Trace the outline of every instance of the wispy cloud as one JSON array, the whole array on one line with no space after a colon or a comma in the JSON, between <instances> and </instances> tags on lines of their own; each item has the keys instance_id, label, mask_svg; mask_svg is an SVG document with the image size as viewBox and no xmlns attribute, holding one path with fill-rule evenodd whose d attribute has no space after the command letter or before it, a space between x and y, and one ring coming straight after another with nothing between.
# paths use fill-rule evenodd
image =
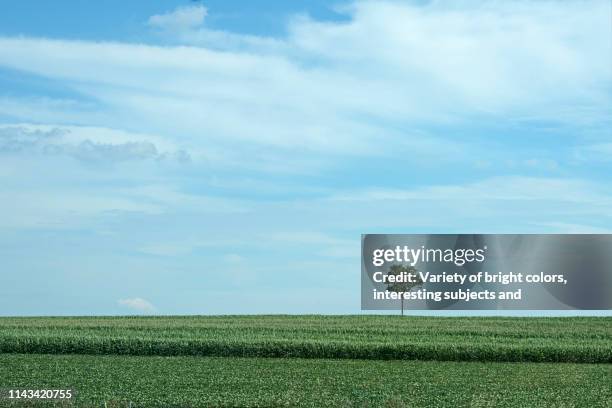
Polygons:
<instances>
[{"instance_id":1,"label":"wispy cloud","mask_svg":"<svg viewBox=\"0 0 612 408\"><path fill-rule=\"evenodd\" d=\"M567 202L608 203L612 201L611 190L604 185L579 179L540 177L503 176L490 178L471 183L448 185L433 185L418 187L411 189L373 189L356 192L339 193L332 196L330 200L349 201L385 201L434 200L451 200L457 202L474 200L478 201L491 200L510 200L521 201L546 200Z\"/></svg>"},{"instance_id":2,"label":"wispy cloud","mask_svg":"<svg viewBox=\"0 0 612 408\"><path fill-rule=\"evenodd\" d=\"M359 2L347 8L350 22L320 22L306 17L291 20L283 47L276 50L233 48L232 43L220 52L205 46L167 47L135 44L53 40L37 38L0 38L0 65L62 81L73 89L112 109L111 126L121 128L143 127L171 137L176 132L194 143L212 142L219 147L226 141L305 151L368 154L379 141L388 146L407 139L426 140L428 135L405 131L420 123L446 123L474 118L548 120L577 123L602 119L610 108L609 39L608 3L604 1L568 2L463 3L463 7L445 7L437 2L415 5L386 2ZM198 25L205 11L197 6L153 19L159 23L177 20L192 28Z\"/></svg>"},{"instance_id":3,"label":"wispy cloud","mask_svg":"<svg viewBox=\"0 0 612 408\"><path fill-rule=\"evenodd\" d=\"M193 6L185 6L179 7L173 11L168 13L151 16L148 20L148 25L165 30L173 30L182 31L195 28L201 26L207 14L207 8L201 5L195 5Z\"/></svg>"},{"instance_id":4,"label":"wispy cloud","mask_svg":"<svg viewBox=\"0 0 612 408\"><path fill-rule=\"evenodd\" d=\"M580 146L577 147L574 152L577 159L581 161L594 162L612 162L612 143L595 143L597 144L592 144Z\"/></svg>"},{"instance_id":5,"label":"wispy cloud","mask_svg":"<svg viewBox=\"0 0 612 408\"><path fill-rule=\"evenodd\" d=\"M143 42L65 39L57 37L0 36L0 69L24 76L10 91L0 91L0 225L3 229L1 253L34 282L36 273L65 270L78 277L95 275L114 289L113 300L130 293L178 293L191 312L205 304L219 310L212 300L233 270L237 281L255 285L253 300L272 299L266 285L295 285L296 276L318 290L335 283L344 300L358 264L359 234L371 232L543 232L605 230L612 225L612 193L607 175L611 100L609 2L602 0L571 1L439 2L356 1L341 6L342 20L321 20L307 15L287 16L284 34L273 36L235 32L207 24L208 10L200 4L159 13L136 24ZM142 298L121 299L118 305L141 313L155 309ZM229 289L218 301L231 308L254 306L229 300L243 295ZM14 249L19 238L23 248L37 248L49 266ZM211 299L202 296L203 282L210 286ZM115 287L110 277L122 279L122 288ZM305 288L303 299L312 299L313 292ZM67 92L46 93L47 86Z\"/></svg>"},{"instance_id":6,"label":"wispy cloud","mask_svg":"<svg viewBox=\"0 0 612 408\"><path fill-rule=\"evenodd\" d=\"M29 154L62 155L69 156L90 163L103 162L108 163L135 160L153 159L158 160L176 160L182 162L186 162L190 160L189 154L183 150L167 148L168 142L161 144L168 150L160 150L151 137L109 129L88 127L62 126L0 125L0 154L23 153Z\"/></svg>"}]
</instances>

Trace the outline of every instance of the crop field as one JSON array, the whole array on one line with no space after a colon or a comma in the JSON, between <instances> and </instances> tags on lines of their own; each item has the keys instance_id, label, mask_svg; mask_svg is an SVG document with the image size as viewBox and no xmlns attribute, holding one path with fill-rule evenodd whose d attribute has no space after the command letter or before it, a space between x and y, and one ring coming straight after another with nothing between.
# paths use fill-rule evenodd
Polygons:
<instances>
[{"instance_id":1,"label":"crop field","mask_svg":"<svg viewBox=\"0 0 612 408\"><path fill-rule=\"evenodd\" d=\"M79 407L103 407L102 400L107 403L106 407L131 407L253 407L257 406L352 407L524 407L528 406L551 407L577 406L592 407L609 407L612 402L612 389L610 385L610 366L601 364L437 362L308 359L111 356L45 355L6 355L0 355L0 378L10 386L64 387L68 384L78 391Z\"/></svg>"},{"instance_id":2,"label":"crop field","mask_svg":"<svg viewBox=\"0 0 612 408\"><path fill-rule=\"evenodd\" d=\"M556 406L612 407L612 318L446 318L383 316L221 316L217 317L144 317L0 318L0 388L72 388L78 391L76 407L134 407L287 406L399 407L432 406ZM22 403L18 406L53 406L42 404Z\"/></svg>"},{"instance_id":3,"label":"crop field","mask_svg":"<svg viewBox=\"0 0 612 408\"><path fill-rule=\"evenodd\" d=\"M124 355L274 357L377 359L411 359L449 361L521 361L546 362L612 363L612 318L444 318L381 316L239 316L235 317L127 317L93 318L0 318L0 353L89 354Z\"/></svg>"}]
</instances>

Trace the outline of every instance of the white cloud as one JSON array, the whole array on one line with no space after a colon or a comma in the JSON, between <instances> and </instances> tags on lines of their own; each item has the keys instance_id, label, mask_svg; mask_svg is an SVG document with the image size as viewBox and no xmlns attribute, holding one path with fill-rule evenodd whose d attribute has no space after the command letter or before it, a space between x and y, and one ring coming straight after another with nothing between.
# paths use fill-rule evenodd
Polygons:
<instances>
[{"instance_id":1,"label":"white cloud","mask_svg":"<svg viewBox=\"0 0 612 408\"><path fill-rule=\"evenodd\" d=\"M480 181L465 184L445 185L435 185L416 187L412 189L370 189L361 191L336 194L329 199L341 201L398 201L421 200L468 201L499 200L517 200L524 201L545 200L565 202L596 203L603 204L612 203L612 197L602 185L578 179L506 176L488 178Z\"/></svg>"},{"instance_id":2,"label":"white cloud","mask_svg":"<svg viewBox=\"0 0 612 408\"><path fill-rule=\"evenodd\" d=\"M224 214L249 213L251 209L248 201L244 200L234 200L230 198L217 197L200 194L190 194L179 191L167 185L144 185L138 187L122 190L127 195L141 199L161 206L171 211L181 210L192 214L215 213Z\"/></svg>"},{"instance_id":3,"label":"white cloud","mask_svg":"<svg viewBox=\"0 0 612 408\"><path fill-rule=\"evenodd\" d=\"M538 105L546 101L558 104L568 96L583 97L597 92L594 84L601 81L610 85L609 60L609 3L604 1L569 2L486 2L472 1L456 6L442 2L430 2L423 6L413 6L392 2L357 2L351 8L352 22L343 24L321 23L307 19L299 20L291 26L293 43L317 57L356 72L378 68L378 75L397 80L398 86L412 96L419 95L421 103L434 103L448 111L453 109L443 104L441 99L448 98L449 103L462 102L470 108L485 112L499 112L518 109L520 103ZM610 102L602 91L599 96ZM571 78L572 84L562 82ZM587 55L592 59L588 62L584 59ZM408 75L411 80L402 82Z\"/></svg>"},{"instance_id":4,"label":"white cloud","mask_svg":"<svg viewBox=\"0 0 612 408\"><path fill-rule=\"evenodd\" d=\"M325 233L309 231L297 231L272 232L254 240L261 242L269 242L275 245L288 247L293 246L297 246L304 249L312 248L316 248L311 254L327 258L351 258L359 249L359 241L356 236L355 239L341 239Z\"/></svg>"},{"instance_id":5,"label":"white cloud","mask_svg":"<svg viewBox=\"0 0 612 408\"><path fill-rule=\"evenodd\" d=\"M346 8L347 21L321 22L304 16L290 20L286 37L272 39L225 32L213 32L201 26L207 10L196 7L152 17L151 25L182 28L177 38L189 40L189 46L163 46L123 43L0 37L0 66L43 76L75 92L75 100L2 96L0 106L2 113L24 122L40 121L49 125L26 125L29 130L65 129L60 138L64 156L115 158L171 155L185 149L197 165L189 174L165 173L122 161L120 171L79 176L82 168L49 166L38 173L61 181L45 190L32 183L2 187L3 197L29 200L27 205L12 204L10 208L23 216L4 221L12 225L26 219L28 224L92 217L110 211L137 212L153 216L168 214L259 214L274 224L274 213L292 205L305 213L320 211L317 216L352 225L365 220L381 202L390 207L416 201L436 204L449 199L472 203L481 197L490 201L521 200L542 209L538 202L562 198L562 202L587 204L590 200L610 200L600 186L577 179L513 177L413 188L371 188L341 192L328 199L253 204L246 199L226 199L206 194L202 181L210 174L223 178L225 171L241 173L260 181L257 172L326 175L338 163L342 171L369 163L354 161L347 164L339 159L407 158L427 164L441 175L450 170L438 161L499 162L481 141L498 138L496 134L454 138L429 128L470 126L483 117L504 127L525 119L544 119L557 123L605 120L609 112L609 4L603 0L555 2L461 2L461 7L442 3L357 2ZM557 171L563 161L522 155L512 172L522 172L524 167ZM163 239L159 247L149 247L152 252L171 253L190 251L191 244L165 246ZM36 163L10 161L21 169L20 180L38 177L31 169ZM350 215L355 202L363 202L363 209ZM5 161L0 171L16 174ZM292 190L303 190L299 180ZM181 188L191 181L193 189Z\"/></svg>"},{"instance_id":6,"label":"white cloud","mask_svg":"<svg viewBox=\"0 0 612 408\"><path fill-rule=\"evenodd\" d=\"M575 156L578 160L582 161L599 162L608 162L612 161L612 143L597 143L578 147L575 150Z\"/></svg>"},{"instance_id":7,"label":"white cloud","mask_svg":"<svg viewBox=\"0 0 612 408\"><path fill-rule=\"evenodd\" d=\"M48 252L55 270L64 263L72 269L75 244L81 257L93 256L101 277L105 269L131 280L137 294L146 273L157 271L169 290L181 286L179 277L217 276L235 284L266 281L261 276L282 276L289 287L295 276L319 286L331 277L344 287L358 263L359 233L382 232L515 232L602 231L612 225L612 189L599 173L589 181L589 159L605 160L609 152L607 124L611 107L609 4L606 0L567 1L424 2L360 1L345 7L342 21L320 21L302 16L288 20L286 35L273 38L208 29L205 8L196 5L151 17L148 23L165 45L0 36L0 68L33 75L43 94L47 88L67 91L41 95L6 93L0 95L0 114L24 132L0 141L0 225L6 232L6 254L18 266L23 257L12 237ZM118 305L143 313L156 310L146 299L121 299ZM187 166L165 158L186 151L193 161ZM575 161L568 160L574 145L583 145ZM498 176L502 174L543 174L557 177ZM532 120L545 122L549 132L532 125ZM88 165L92 160L113 165Z\"/></svg>"},{"instance_id":8,"label":"white cloud","mask_svg":"<svg viewBox=\"0 0 612 408\"><path fill-rule=\"evenodd\" d=\"M553 224L560 222L568 224L590 224L595 219L601 228L609 227L612 214L612 190L607 183L580 179L567 179L548 177L508 177L489 177L478 181L453 184L436 183L405 188L385 188L356 190L333 194L329 198L302 204L295 211L301 212L305 223L314 229L341 230L357 229L357 233L383 233L391 231L406 233L456 232L519 233L533 232L540 233L559 231Z\"/></svg>"},{"instance_id":9,"label":"white cloud","mask_svg":"<svg viewBox=\"0 0 612 408\"><path fill-rule=\"evenodd\" d=\"M52 189L48 190L43 189L28 191L16 191L3 188L0 192L0 211L4 214L11 214L11 217L0 217L0 226L4 228L69 228L83 225L85 220L92 220L99 216L127 213L133 213L153 215L162 213L163 209L158 205L122 195L107 191L99 192Z\"/></svg>"},{"instance_id":10,"label":"white cloud","mask_svg":"<svg viewBox=\"0 0 612 408\"><path fill-rule=\"evenodd\" d=\"M136 297L137 298L119 299L117 302L118 305L127 307L133 311L139 313L145 313L143 314L153 313L157 310L155 306L152 305L149 301L142 298Z\"/></svg>"},{"instance_id":11,"label":"white cloud","mask_svg":"<svg viewBox=\"0 0 612 408\"><path fill-rule=\"evenodd\" d=\"M150 302L142 298L137 297L133 298L121 299L116 302L120 305L124 306L136 312L148 314L149 313L155 313L156 309Z\"/></svg>"},{"instance_id":12,"label":"white cloud","mask_svg":"<svg viewBox=\"0 0 612 408\"><path fill-rule=\"evenodd\" d=\"M242 264L245 260L244 256L243 256L239 254L232 253L224 255L224 259L227 263L234 264Z\"/></svg>"},{"instance_id":13,"label":"white cloud","mask_svg":"<svg viewBox=\"0 0 612 408\"><path fill-rule=\"evenodd\" d=\"M151 242L137 249L139 252L159 256L185 256L190 254L197 249L216 249L228 247L239 247L252 246L254 241L245 239L218 239L186 238L183 235L169 241L157 242ZM163 238L168 240L168 237Z\"/></svg>"},{"instance_id":14,"label":"white cloud","mask_svg":"<svg viewBox=\"0 0 612 408\"><path fill-rule=\"evenodd\" d=\"M11 217L0 217L0 227L23 228L75 228L85 225L91 225L105 218L111 218L129 215L154 216L165 214L190 214L195 217L214 214L232 215L249 213L251 204L247 201L197 194L190 194L178 191L172 187L164 185L148 185L141 181L142 186L130 188L113 185L93 188L72 186L68 178L62 185L36 187L7 185L0 187L0 213L11 214ZM80 183L87 182L79 179Z\"/></svg>"},{"instance_id":15,"label":"white cloud","mask_svg":"<svg viewBox=\"0 0 612 408\"><path fill-rule=\"evenodd\" d=\"M207 9L201 5L197 5L195 6L187 6L179 7L173 11L165 14L155 15L151 16L148 20L148 25L161 29L175 31L181 31L191 29L202 25L207 14Z\"/></svg>"},{"instance_id":16,"label":"white cloud","mask_svg":"<svg viewBox=\"0 0 612 408\"><path fill-rule=\"evenodd\" d=\"M189 154L165 140L153 136L133 133L112 129L82 126L64 126L21 124L6 125L0 125L0 153L34 153L50 155L64 155L88 162L118 162L130 160L142 160L147 159L189 161Z\"/></svg>"},{"instance_id":17,"label":"white cloud","mask_svg":"<svg viewBox=\"0 0 612 408\"><path fill-rule=\"evenodd\" d=\"M216 46L205 45L167 47L137 44L55 40L36 38L0 38L0 66L25 71L62 81L67 86L99 103L99 111L84 111L76 104L60 105L5 97L0 104L9 114L23 117L58 115L66 120L124 129L136 128L228 154L247 159L253 146L265 146L268 154L278 159L298 150L303 158L309 154L373 155L393 151L407 141L418 156L437 154L451 139L416 131L421 125L460 122L482 117L514 121L538 119L564 123L596 122L606 117L611 106L609 60L609 3L603 0L555 2L464 2L460 8L437 2L420 5L385 2L358 2L348 8L349 22L321 22L302 17L290 20L287 37L272 40L275 45L262 46L268 39L231 33L212 31L197 27L206 11L196 6L152 19L162 25L176 17L194 38L216 36Z\"/></svg>"},{"instance_id":18,"label":"white cloud","mask_svg":"<svg viewBox=\"0 0 612 408\"><path fill-rule=\"evenodd\" d=\"M155 136L96 127L15 124L11 125L0 125L0 173L4 176L0 191L0 213L12 215L0 218L0 228L53 229L96 228L107 222L132 216L157 216L170 213L200 215L213 213L230 214L248 211L248 203L200 192L186 192L176 185L175 172L192 174L199 171L181 163L187 156L176 144ZM79 160L66 160L67 156Z\"/></svg>"}]
</instances>

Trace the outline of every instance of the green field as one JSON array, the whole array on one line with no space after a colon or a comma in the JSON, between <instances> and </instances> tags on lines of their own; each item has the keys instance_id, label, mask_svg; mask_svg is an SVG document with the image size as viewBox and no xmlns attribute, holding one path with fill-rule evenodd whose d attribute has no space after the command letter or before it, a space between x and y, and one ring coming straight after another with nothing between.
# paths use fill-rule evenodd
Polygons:
<instances>
[{"instance_id":1,"label":"green field","mask_svg":"<svg viewBox=\"0 0 612 408\"><path fill-rule=\"evenodd\" d=\"M72 387L79 391L78 406L129 406L120 402L132 401L133 407L268 406L513 406L612 406L612 318L441 318L382 316L237 316L225 317L0 318L0 387Z\"/></svg>"},{"instance_id":2,"label":"green field","mask_svg":"<svg viewBox=\"0 0 612 408\"><path fill-rule=\"evenodd\" d=\"M9 353L140 355L166 355L329 358L374 359L412 359L450 361L518 361L553 362L612 363L612 318L440 318L385 316L250 316L240 317L34 318L0 318L0 352Z\"/></svg>"},{"instance_id":3,"label":"green field","mask_svg":"<svg viewBox=\"0 0 612 408\"><path fill-rule=\"evenodd\" d=\"M158 407L223 406L306 406L310 407L343 406L375 407L456 406L484 407L493 406L518 407L530 406L553 407L573 406L604 407L611 405L610 366L601 364L505 363L336 360L312 359L181 357L16 355L0 355L0 379L10 379L9 386L65 387L68 383L79 392L81 406L100 406L99 401L116 401L106 406L126 406L125 401L133 401L135 406Z\"/></svg>"}]
</instances>

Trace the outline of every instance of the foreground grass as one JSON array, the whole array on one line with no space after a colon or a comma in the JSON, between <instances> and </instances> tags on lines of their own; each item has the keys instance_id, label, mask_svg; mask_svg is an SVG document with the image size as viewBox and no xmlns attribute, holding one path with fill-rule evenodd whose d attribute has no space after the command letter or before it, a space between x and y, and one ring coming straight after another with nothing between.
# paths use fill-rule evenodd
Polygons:
<instances>
[{"instance_id":1,"label":"foreground grass","mask_svg":"<svg viewBox=\"0 0 612 408\"><path fill-rule=\"evenodd\" d=\"M134 317L42 318L0 318L0 353L127 355L265 357L337 358L359 359L409 359L451 361L503 361L612 363L612 317L547 318L462 318L374 316L219 316L215 317Z\"/></svg>"},{"instance_id":2,"label":"foreground grass","mask_svg":"<svg viewBox=\"0 0 612 408\"><path fill-rule=\"evenodd\" d=\"M73 388L79 392L77 407L95 406L126 407L131 400L133 407L285 406L318 407L322 406L397 407L463 407L520 407L524 406L557 407L612 407L612 367L604 364L494 363L460 362L381 361L310 359L102 356L0 354L0 383L2 387Z\"/></svg>"}]
</instances>

